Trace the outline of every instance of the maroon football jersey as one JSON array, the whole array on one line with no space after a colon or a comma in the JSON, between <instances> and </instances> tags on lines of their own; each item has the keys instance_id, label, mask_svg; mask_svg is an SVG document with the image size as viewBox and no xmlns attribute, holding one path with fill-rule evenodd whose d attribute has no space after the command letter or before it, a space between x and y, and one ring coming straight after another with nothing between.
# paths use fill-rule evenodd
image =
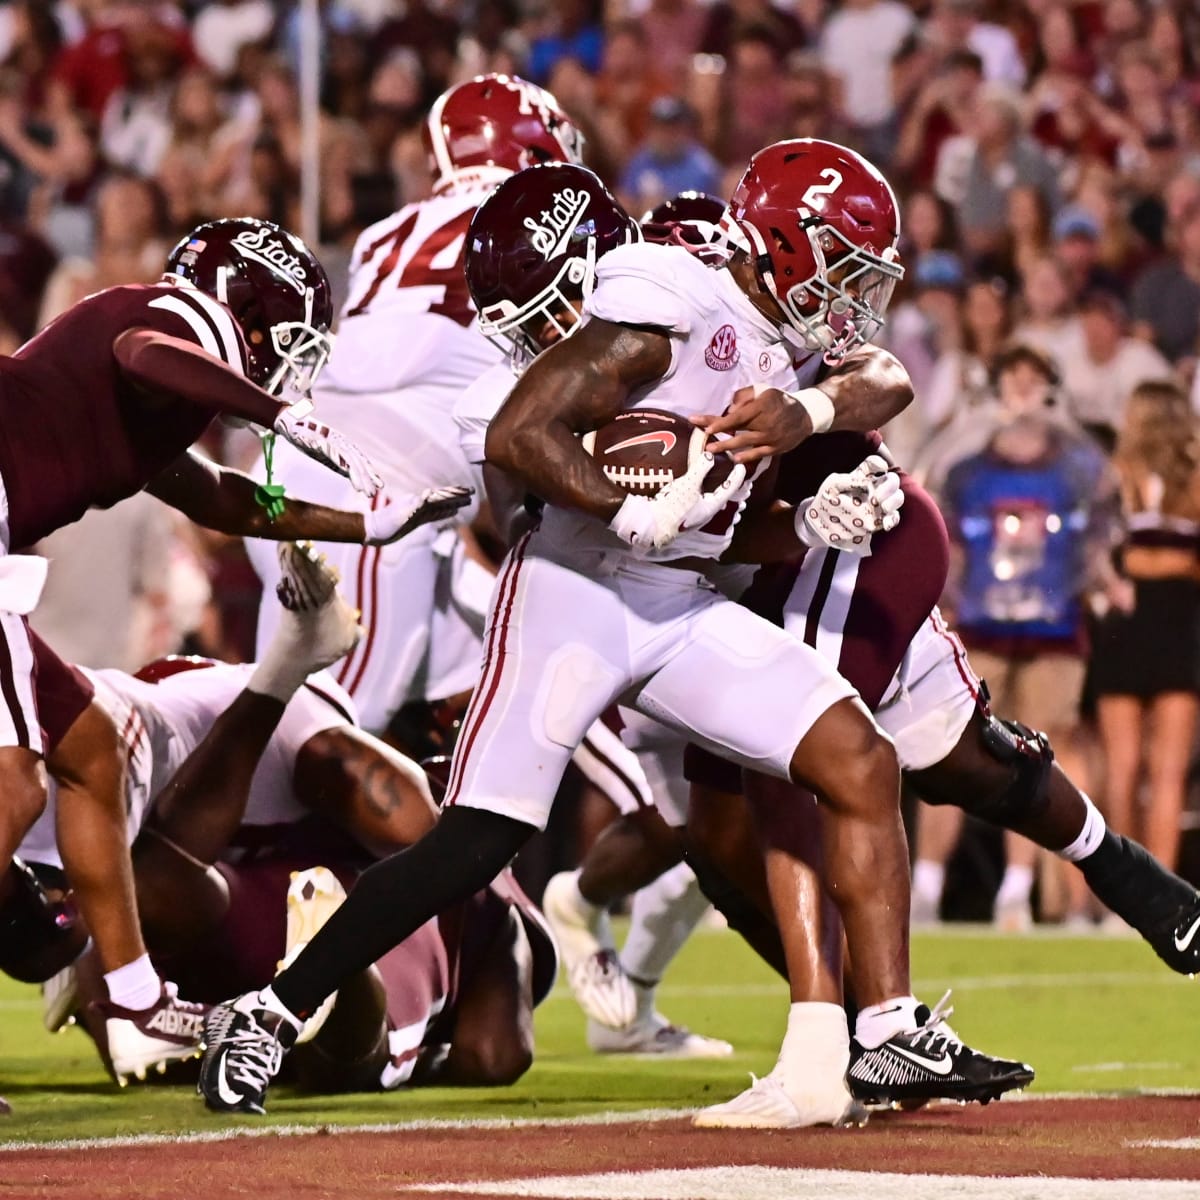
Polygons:
<instances>
[{"instance_id":1,"label":"maroon football jersey","mask_svg":"<svg viewBox=\"0 0 1200 1200\"><path fill-rule=\"evenodd\" d=\"M213 410L173 397L149 395L121 376L112 345L122 332L145 327L194 343L244 375L245 351L240 332L229 311L209 296L190 288L161 283L115 287L89 296L68 310L9 358L0 358L0 474L9 502L10 548L26 547L80 517L90 507L108 507L138 491L196 441L213 418Z\"/></svg>"},{"instance_id":2,"label":"maroon football jersey","mask_svg":"<svg viewBox=\"0 0 1200 1200\"><path fill-rule=\"evenodd\" d=\"M781 458L775 493L777 498L791 504L798 504L815 495L825 478L832 473L852 472L866 457L877 452L882 444L882 436L878 431L862 432L839 431L815 435Z\"/></svg>"}]
</instances>

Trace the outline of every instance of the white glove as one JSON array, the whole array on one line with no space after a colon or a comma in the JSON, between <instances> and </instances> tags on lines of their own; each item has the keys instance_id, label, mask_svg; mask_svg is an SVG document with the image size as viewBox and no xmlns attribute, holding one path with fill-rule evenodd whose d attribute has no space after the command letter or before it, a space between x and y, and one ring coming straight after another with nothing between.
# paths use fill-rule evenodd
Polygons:
<instances>
[{"instance_id":1,"label":"white glove","mask_svg":"<svg viewBox=\"0 0 1200 1200\"><path fill-rule=\"evenodd\" d=\"M389 500L380 508L364 513L365 545L382 545L398 540L420 526L445 520L469 503L474 490L469 487L444 487L427 489L416 495L408 495Z\"/></svg>"},{"instance_id":2,"label":"white glove","mask_svg":"<svg viewBox=\"0 0 1200 1200\"><path fill-rule=\"evenodd\" d=\"M304 406L297 406L301 410L299 414L292 408L285 408L277 415L273 430L309 457L348 478L355 489L369 497L375 496L383 486L383 480L367 456L349 439L311 416L302 415Z\"/></svg>"},{"instance_id":3,"label":"white glove","mask_svg":"<svg viewBox=\"0 0 1200 1200\"><path fill-rule=\"evenodd\" d=\"M685 527L696 527L707 523L724 507L745 479L745 467L739 464L733 470L728 479L711 493L702 492L703 483L714 462L714 456L706 451L697 456L687 472L662 488L654 497L631 495L626 498L610 523L609 528L635 549L645 551L663 549L672 542Z\"/></svg>"},{"instance_id":4,"label":"white glove","mask_svg":"<svg viewBox=\"0 0 1200 1200\"><path fill-rule=\"evenodd\" d=\"M891 530L899 523L904 497L899 478L880 455L871 455L850 473L832 473L823 482L817 494L798 507L795 521L797 536L809 547L823 546L865 557L871 554L871 538L874 533Z\"/></svg>"}]
</instances>

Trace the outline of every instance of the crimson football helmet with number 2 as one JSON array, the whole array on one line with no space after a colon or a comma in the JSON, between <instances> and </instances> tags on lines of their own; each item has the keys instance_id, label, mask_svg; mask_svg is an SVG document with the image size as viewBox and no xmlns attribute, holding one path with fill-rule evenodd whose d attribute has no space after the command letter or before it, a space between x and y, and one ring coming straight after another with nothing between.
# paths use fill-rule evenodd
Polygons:
<instances>
[{"instance_id":1,"label":"crimson football helmet with number 2","mask_svg":"<svg viewBox=\"0 0 1200 1200\"><path fill-rule=\"evenodd\" d=\"M755 154L734 193L726 220L736 228L729 231L734 242L748 249L760 282L780 306L788 324L798 332L806 349L823 354L828 361L839 361L854 347L871 340L881 328L895 284L904 275L896 248L900 230L899 207L893 190L881 173L858 153L834 143L812 139L796 139L776 143Z\"/></svg>"},{"instance_id":2,"label":"crimson football helmet with number 2","mask_svg":"<svg viewBox=\"0 0 1200 1200\"><path fill-rule=\"evenodd\" d=\"M492 74L466 81L448 89L434 103L423 131L430 160L435 192L460 187L499 183L511 173L545 162L581 163L584 137L548 91L516 76Z\"/></svg>"}]
</instances>

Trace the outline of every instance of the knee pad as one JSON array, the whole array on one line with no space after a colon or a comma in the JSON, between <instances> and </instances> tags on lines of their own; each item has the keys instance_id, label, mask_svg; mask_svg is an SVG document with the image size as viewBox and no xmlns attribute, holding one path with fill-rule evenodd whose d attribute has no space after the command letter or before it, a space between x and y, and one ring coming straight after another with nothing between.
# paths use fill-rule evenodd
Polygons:
<instances>
[{"instance_id":1,"label":"knee pad","mask_svg":"<svg viewBox=\"0 0 1200 1200\"><path fill-rule=\"evenodd\" d=\"M977 711L967 729L977 732L977 745L987 758L1004 769L1006 779L1002 781L979 764L976 749L960 754L958 749L936 766L905 773L920 797L931 805L953 805L978 818L1007 829L1037 817L1048 805L1048 784L1054 753L1047 736L1016 721L999 719L991 710L985 685L981 687Z\"/></svg>"},{"instance_id":2,"label":"knee pad","mask_svg":"<svg viewBox=\"0 0 1200 1200\"><path fill-rule=\"evenodd\" d=\"M993 760L1011 769L1011 781L1000 791L981 795L973 806L962 805L971 814L1003 827L1038 816L1048 804L1048 781L1055 754L1047 736L1016 721L997 718L991 710L985 687L981 692L980 711L982 719L981 744Z\"/></svg>"}]
</instances>

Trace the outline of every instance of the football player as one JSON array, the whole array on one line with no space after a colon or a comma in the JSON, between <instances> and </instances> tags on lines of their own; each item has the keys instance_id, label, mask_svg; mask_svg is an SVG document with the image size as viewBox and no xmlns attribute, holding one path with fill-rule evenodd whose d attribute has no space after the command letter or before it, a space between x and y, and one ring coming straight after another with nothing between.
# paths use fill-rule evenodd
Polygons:
<instances>
[{"instance_id":1,"label":"football player","mask_svg":"<svg viewBox=\"0 0 1200 1200\"><path fill-rule=\"evenodd\" d=\"M583 137L550 93L522 79L493 74L456 84L436 100L423 129L432 182L432 196L410 204L361 233L352 253L348 296L339 321L338 339L316 394L320 410L367 449L389 487L404 492L464 483L470 474L460 452L451 413L458 395L501 357L480 334L462 271L466 232L474 210L498 182L529 165L551 161L580 162ZM360 610L367 635L334 672L358 704L364 728L381 734L400 705L411 700L437 701L470 691L478 677L484 600L472 602L461 585L461 551L431 528L391 548L319 545L340 573L348 601ZM339 507L367 507L344 482L318 470L288 447L281 447L275 461L289 488ZM281 613L272 598L279 569L272 548L250 541L247 552L264 585L257 644L265 646ZM467 509L459 517L470 521L475 509Z\"/></svg>"},{"instance_id":2,"label":"football player","mask_svg":"<svg viewBox=\"0 0 1200 1200\"><path fill-rule=\"evenodd\" d=\"M24 616L34 607L45 573L45 560L6 553L34 543L94 506L108 506L144 487L201 524L233 533L279 538L306 534L383 543L464 500L401 497L373 516L296 503L273 519L255 500L256 485L248 477L215 466L188 449L218 414L274 431L372 495L381 485L369 461L352 443L309 415L310 403L286 404L277 393L304 393L321 367L328 350L329 285L321 265L301 242L268 221L234 220L202 225L175 247L159 284L113 287L83 299L0 364L0 479L4 515L0 533L0 780L6 801L0 808L0 861L7 861L45 803L43 745L32 681L32 652ZM104 808L117 794L66 786L59 800L63 853L105 969L111 998L125 1010L150 1013L164 993L140 942L125 844L116 836L123 814Z\"/></svg>"},{"instance_id":3,"label":"football player","mask_svg":"<svg viewBox=\"0 0 1200 1200\"><path fill-rule=\"evenodd\" d=\"M925 1023L931 1014L911 995L907 959L908 878L895 755L846 682L810 647L719 595L695 564L724 552L753 482L736 469L712 492L702 487L714 459L706 451L653 498L627 494L610 482L576 437L643 403L691 417L724 405L741 387L796 386L795 340L817 370L823 359L841 360L876 326L899 268L894 215L878 200L879 178L859 205L843 277L847 290L824 300L821 313L798 314L786 292L779 298L763 283L752 255L736 255L715 273L682 247L641 245L628 218L627 239L598 260L583 324L533 360L486 431L485 458L546 503L540 522L511 551L493 597L483 676L467 714L445 807L433 831L407 851L365 871L346 902L271 987L216 1007L208 1017L200 1089L213 1109L261 1111L267 1086L303 1021L339 983L444 907L484 885L545 821L563 768L588 726L618 697L743 764L813 787L824 805L825 874L846 927L862 1007L852 1045L846 1026L823 1019L789 1031L812 1080L813 1121L841 1122L858 1111L845 1088L846 1066L906 1053L925 1096L989 1099L1033 1079L1028 1066L984 1056ZM519 349L531 322L564 330L578 322L557 287L561 246L578 239L585 272L598 237L616 235L609 209L591 210L597 193L542 167L520 224L529 233L505 271L548 273L550 286L531 312L503 311ZM815 395L793 392L814 423L873 428L908 399L886 362L872 355ZM795 183L786 236L801 237L808 203L843 182L817 176ZM788 516L799 537L810 538L827 515L815 504ZM861 484L873 528L895 514L876 502L869 467Z\"/></svg>"},{"instance_id":4,"label":"football player","mask_svg":"<svg viewBox=\"0 0 1200 1200\"><path fill-rule=\"evenodd\" d=\"M355 727L351 700L326 672L304 675L343 653L356 634L354 616L335 594L332 575L314 556L287 544L283 549L287 612L267 663L241 668L199 660L164 660L134 678L118 671L68 672L56 684L52 652L38 646L52 711L62 712L66 696L92 698L121 721L130 765L127 800L141 915L156 961L201 1000L270 980L285 949L285 906L289 944L303 940L341 899L342 887L374 854L402 849L431 825L435 808L420 768ZM458 911L444 914L382 960L370 976L345 988L327 1031L307 1050L306 1080L321 1090L399 1085L416 1068L421 1079L482 1083L509 1082L529 1065L532 1005L547 991L557 965L537 912L507 875ZM1 913L0 965L23 979L44 978L68 954L79 923L18 922ZM53 979L46 1024L53 1029L80 1007L103 1054L114 1049L114 1028L107 1003L84 1004L92 982L85 962ZM52 827L42 821L21 846L22 854L39 874L54 871L58 861ZM179 1043L194 1048L197 1029L179 1029Z\"/></svg>"}]
</instances>

